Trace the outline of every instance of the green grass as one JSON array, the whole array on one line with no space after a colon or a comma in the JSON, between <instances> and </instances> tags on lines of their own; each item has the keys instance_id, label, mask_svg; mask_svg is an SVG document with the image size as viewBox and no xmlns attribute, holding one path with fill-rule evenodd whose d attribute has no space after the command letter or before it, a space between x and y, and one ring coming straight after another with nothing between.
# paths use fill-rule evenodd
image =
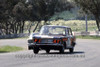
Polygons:
<instances>
[{"instance_id":1,"label":"green grass","mask_svg":"<svg viewBox=\"0 0 100 67\"><path fill-rule=\"evenodd\" d=\"M1 46L0 49L0 53L11 52L13 52L23 50L23 48L14 46Z\"/></svg>"},{"instance_id":2,"label":"green grass","mask_svg":"<svg viewBox=\"0 0 100 67\"><path fill-rule=\"evenodd\" d=\"M67 11L63 11L63 12L58 13L52 16L50 20L54 20L59 17L59 18L68 19L72 19L76 17L76 13L78 13L74 11L74 12Z\"/></svg>"},{"instance_id":3,"label":"green grass","mask_svg":"<svg viewBox=\"0 0 100 67\"><path fill-rule=\"evenodd\" d=\"M77 36L77 38L82 39L91 39L100 40L100 36Z\"/></svg>"},{"instance_id":4,"label":"green grass","mask_svg":"<svg viewBox=\"0 0 100 67\"><path fill-rule=\"evenodd\" d=\"M27 36L28 37L24 37L12 38L15 39L27 39L29 37Z\"/></svg>"}]
</instances>

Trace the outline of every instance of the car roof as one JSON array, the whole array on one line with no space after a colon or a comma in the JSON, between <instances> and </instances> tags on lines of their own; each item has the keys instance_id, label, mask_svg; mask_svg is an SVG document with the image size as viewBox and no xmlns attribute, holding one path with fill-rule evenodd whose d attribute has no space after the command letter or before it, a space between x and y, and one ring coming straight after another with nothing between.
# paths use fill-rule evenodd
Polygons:
<instances>
[{"instance_id":1,"label":"car roof","mask_svg":"<svg viewBox=\"0 0 100 67\"><path fill-rule=\"evenodd\" d=\"M71 28L67 26L63 26L53 25L43 25L45 26L49 26L58 27L69 28Z\"/></svg>"}]
</instances>

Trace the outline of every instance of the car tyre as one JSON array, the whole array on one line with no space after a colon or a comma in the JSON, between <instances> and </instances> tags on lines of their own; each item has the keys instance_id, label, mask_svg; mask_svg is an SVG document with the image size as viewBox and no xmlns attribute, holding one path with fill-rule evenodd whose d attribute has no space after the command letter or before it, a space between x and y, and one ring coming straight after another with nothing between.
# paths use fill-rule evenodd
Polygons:
<instances>
[{"instance_id":1,"label":"car tyre","mask_svg":"<svg viewBox=\"0 0 100 67\"><path fill-rule=\"evenodd\" d=\"M39 50L39 48L34 48L33 52L35 53L33 54L38 54Z\"/></svg>"},{"instance_id":2,"label":"car tyre","mask_svg":"<svg viewBox=\"0 0 100 67\"><path fill-rule=\"evenodd\" d=\"M69 49L70 53L73 53L74 49L75 48L71 48Z\"/></svg>"},{"instance_id":3,"label":"car tyre","mask_svg":"<svg viewBox=\"0 0 100 67\"><path fill-rule=\"evenodd\" d=\"M60 50L60 53L64 53L64 48L63 46Z\"/></svg>"},{"instance_id":4,"label":"car tyre","mask_svg":"<svg viewBox=\"0 0 100 67\"><path fill-rule=\"evenodd\" d=\"M48 49L47 48L46 53L50 53L50 49Z\"/></svg>"}]
</instances>

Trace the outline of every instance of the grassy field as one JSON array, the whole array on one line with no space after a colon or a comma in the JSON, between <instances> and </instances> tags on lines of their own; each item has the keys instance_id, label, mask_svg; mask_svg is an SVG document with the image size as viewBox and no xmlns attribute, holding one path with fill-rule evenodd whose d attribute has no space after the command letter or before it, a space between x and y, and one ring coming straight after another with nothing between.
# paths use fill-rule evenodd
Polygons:
<instances>
[{"instance_id":1,"label":"grassy field","mask_svg":"<svg viewBox=\"0 0 100 67\"><path fill-rule=\"evenodd\" d=\"M0 49L0 53L11 52L13 52L23 50L23 48L14 46L1 46Z\"/></svg>"},{"instance_id":2,"label":"grassy field","mask_svg":"<svg viewBox=\"0 0 100 67\"><path fill-rule=\"evenodd\" d=\"M67 26L71 27L73 31L78 32L80 32L85 31L86 27L86 25L85 20L67 20L69 21L62 20L58 20L56 21L48 21L47 24L52 25L58 25ZM94 20L89 20L88 23L88 31L96 31L97 30L96 21ZM41 26L45 25L43 23L45 22L41 21L41 23L38 28L37 30L39 30ZM36 24L37 23L33 24L32 28L31 26L31 30L32 32L34 28ZM27 27L28 24L27 23L25 27ZM26 30L26 32L27 32L27 31Z\"/></svg>"},{"instance_id":3,"label":"grassy field","mask_svg":"<svg viewBox=\"0 0 100 67\"><path fill-rule=\"evenodd\" d=\"M67 21L61 20L57 20L59 21L53 21L49 23L52 25L62 25L71 27L73 31L79 31L80 32L85 31L86 25L85 20L71 20ZM93 31L97 30L96 21L92 20L91 20L89 21L88 22L88 31Z\"/></svg>"},{"instance_id":4,"label":"grassy field","mask_svg":"<svg viewBox=\"0 0 100 67\"><path fill-rule=\"evenodd\" d=\"M96 36L77 36L77 38L82 39L91 39L100 40L100 37Z\"/></svg>"}]
</instances>

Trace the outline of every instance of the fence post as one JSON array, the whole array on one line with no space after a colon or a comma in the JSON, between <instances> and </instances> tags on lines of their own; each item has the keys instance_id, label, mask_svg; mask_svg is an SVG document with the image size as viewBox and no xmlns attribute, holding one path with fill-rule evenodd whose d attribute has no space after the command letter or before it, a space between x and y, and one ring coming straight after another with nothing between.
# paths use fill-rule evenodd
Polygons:
<instances>
[{"instance_id":1,"label":"fence post","mask_svg":"<svg viewBox=\"0 0 100 67\"><path fill-rule=\"evenodd\" d=\"M86 32L88 32L88 24L87 19L87 15L85 15L86 27Z\"/></svg>"}]
</instances>

